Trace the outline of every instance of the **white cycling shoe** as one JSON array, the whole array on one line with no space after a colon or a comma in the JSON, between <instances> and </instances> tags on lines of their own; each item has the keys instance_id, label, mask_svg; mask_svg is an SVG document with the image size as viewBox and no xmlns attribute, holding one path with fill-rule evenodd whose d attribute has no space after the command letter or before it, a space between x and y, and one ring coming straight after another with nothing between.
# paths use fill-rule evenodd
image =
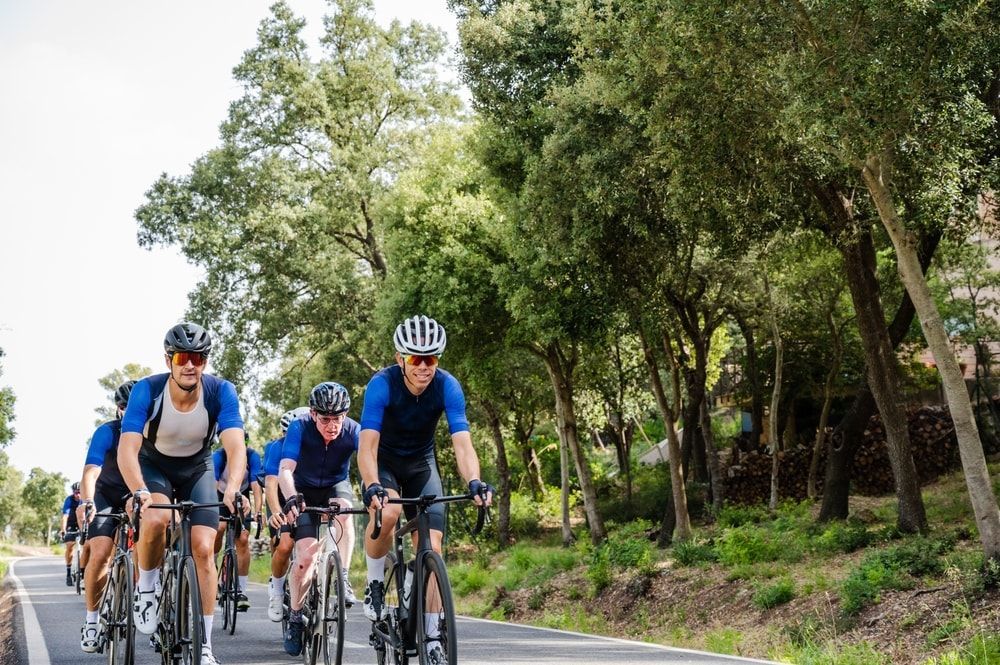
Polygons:
<instances>
[{"instance_id":1,"label":"white cycling shoe","mask_svg":"<svg viewBox=\"0 0 1000 665\"><path fill-rule=\"evenodd\" d=\"M138 632L147 635L153 634L156 630L158 622L159 600L159 595L155 590L144 592L136 591L134 595L133 610L133 615L135 627Z\"/></svg>"},{"instance_id":2,"label":"white cycling shoe","mask_svg":"<svg viewBox=\"0 0 1000 665\"><path fill-rule=\"evenodd\" d=\"M98 623L88 623L84 624L81 630L81 648L83 652L90 653L95 653L98 648L98 639L99 627Z\"/></svg>"},{"instance_id":3,"label":"white cycling shoe","mask_svg":"<svg viewBox=\"0 0 1000 665\"><path fill-rule=\"evenodd\" d=\"M273 595L269 594L267 613L268 618L273 622L280 622L283 617L283 599L281 594L277 595Z\"/></svg>"}]
</instances>

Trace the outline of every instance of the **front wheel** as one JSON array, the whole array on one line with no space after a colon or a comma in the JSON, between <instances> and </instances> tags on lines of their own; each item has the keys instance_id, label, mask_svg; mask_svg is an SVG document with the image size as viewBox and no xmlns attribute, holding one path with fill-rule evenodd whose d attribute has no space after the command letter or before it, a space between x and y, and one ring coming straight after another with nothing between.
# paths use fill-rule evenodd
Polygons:
<instances>
[{"instance_id":1,"label":"front wheel","mask_svg":"<svg viewBox=\"0 0 1000 665\"><path fill-rule=\"evenodd\" d=\"M436 552L425 552L419 566L420 572L420 588L413 591L418 593L416 606L417 648L420 665L457 665L457 644L453 600L444 562Z\"/></svg>"},{"instance_id":2,"label":"front wheel","mask_svg":"<svg viewBox=\"0 0 1000 665\"><path fill-rule=\"evenodd\" d=\"M178 578L177 603L175 610L175 644L181 665L200 665L203 640L203 620L200 593L194 560L188 557L183 560L180 577Z\"/></svg>"},{"instance_id":3,"label":"front wheel","mask_svg":"<svg viewBox=\"0 0 1000 665\"><path fill-rule=\"evenodd\" d=\"M224 552L219 578L219 583L224 622L223 627L232 636L235 631L237 608L236 604L237 596L236 590L238 585L236 556L234 550L228 549Z\"/></svg>"},{"instance_id":4,"label":"front wheel","mask_svg":"<svg viewBox=\"0 0 1000 665\"><path fill-rule=\"evenodd\" d=\"M78 540L73 550L71 571L75 586L76 595L81 595L82 585L82 577L83 577L80 565L81 550L82 546Z\"/></svg>"},{"instance_id":5,"label":"front wheel","mask_svg":"<svg viewBox=\"0 0 1000 665\"><path fill-rule=\"evenodd\" d=\"M119 556L115 558L105 594L110 600L106 605L107 615L102 619L106 622L104 627L108 650L108 665L132 665L134 661L135 633L131 606L133 591L133 563L130 556Z\"/></svg>"},{"instance_id":6,"label":"front wheel","mask_svg":"<svg viewBox=\"0 0 1000 665\"><path fill-rule=\"evenodd\" d=\"M327 556L326 565L323 598L323 614L320 620L319 631L322 636L324 659L325 665L340 665L342 658L346 617L345 587L344 583L342 563L338 552L334 550Z\"/></svg>"},{"instance_id":7,"label":"front wheel","mask_svg":"<svg viewBox=\"0 0 1000 665\"><path fill-rule=\"evenodd\" d=\"M395 637L395 647L392 643L382 642L383 649L379 659L380 665L386 660L386 651L391 650L393 665L409 665L409 649L413 640L412 636L408 637L406 629L407 622L406 618L408 610L408 597L400 590L403 579L402 569L397 564L395 554L390 552L385 559L384 578L385 587L383 612L387 631Z\"/></svg>"}]
</instances>

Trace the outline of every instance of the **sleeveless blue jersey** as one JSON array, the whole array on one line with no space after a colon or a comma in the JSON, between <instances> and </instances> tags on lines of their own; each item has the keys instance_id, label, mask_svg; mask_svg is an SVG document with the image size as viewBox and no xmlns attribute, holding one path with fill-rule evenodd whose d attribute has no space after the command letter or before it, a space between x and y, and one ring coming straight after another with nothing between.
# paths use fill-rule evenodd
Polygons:
<instances>
[{"instance_id":1,"label":"sleeveless blue jersey","mask_svg":"<svg viewBox=\"0 0 1000 665\"><path fill-rule=\"evenodd\" d=\"M96 483L96 489L110 496L120 497L129 492L119 469L117 459L117 453L121 430L121 419L115 419L99 426L95 431L91 439L86 458L85 464L100 466L101 470Z\"/></svg>"},{"instance_id":2,"label":"sleeveless blue jersey","mask_svg":"<svg viewBox=\"0 0 1000 665\"><path fill-rule=\"evenodd\" d=\"M320 489L329 487L348 478L351 457L358 449L358 436L360 429L357 422L345 417L340 434L327 445L310 416L305 416L290 423L281 450L281 460L288 459L297 463L293 476L297 488Z\"/></svg>"},{"instance_id":3,"label":"sleeveless blue jersey","mask_svg":"<svg viewBox=\"0 0 1000 665\"><path fill-rule=\"evenodd\" d=\"M465 410L465 398L458 380L449 373L438 368L430 384L420 395L414 395L405 387L402 369L397 364L381 370L372 377L366 389L360 425L362 429L370 429L380 432L379 449L400 457L424 456L434 451L434 433L442 413L446 414L451 434L470 430Z\"/></svg>"}]
</instances>

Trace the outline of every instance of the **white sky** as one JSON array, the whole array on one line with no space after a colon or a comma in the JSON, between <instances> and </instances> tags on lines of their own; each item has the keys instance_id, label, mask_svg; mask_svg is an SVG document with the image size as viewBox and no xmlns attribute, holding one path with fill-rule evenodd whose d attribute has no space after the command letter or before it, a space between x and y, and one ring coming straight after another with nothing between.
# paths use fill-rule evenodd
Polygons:
<instances>
[{"instance_id":1,"label":"white sky","mask_svg":"<svg viewBox=\"0 0 1000 665\"><path fill-rule=\"evenodd\" d=\"M258 23L268 14L269 0L174 0L156 3L127 0L0 0L0 346L5 352L0 385L11 385L16 395L16 441L6 449L16 467L27 473L35 465L78 479L95 417L94 408L108 400L96 379L133 361L163 372L162 340L165 330L183 318L188 296L202 273L173 249L148 251L138 248L133 214L159 173L186 174L191 163L218 142L217 128L240 89L230 74L245 50L254 45ZM446 30L455 44L455 20L443 0L374 0L379 22L421 20ZM309 19L308 34L315 35L327 5L319 0L290 0L295 13Z\"/></svg>"}]
</instances>

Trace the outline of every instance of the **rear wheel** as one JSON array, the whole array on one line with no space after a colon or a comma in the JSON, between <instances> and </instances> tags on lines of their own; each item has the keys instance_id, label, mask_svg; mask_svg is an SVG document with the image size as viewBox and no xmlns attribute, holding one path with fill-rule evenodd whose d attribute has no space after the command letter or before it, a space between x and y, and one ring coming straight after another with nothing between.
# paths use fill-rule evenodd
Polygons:
<instances>
[{"instance_id":1,"label":"rear wheel","mask_svg":"<svg viewBox=\"0 0 1000 665\"><path fill-rule=\"evenodd\" d=\"M417 649L420 665L457 665L457 646L453 600L444 562L436 552L431 551L423 554L421 565L421 584L416 604ZM428 623L434 621L429 629Z\"/></svg>"},{"instance_id":2,"label":"rear wheel","mask_svg":"<svg viewBox=\"0 0 1000 665\"><path fill-rule=\"evenodd\" d=\"M317 614L318 596L315 577L305 597L302 610L303 625L302 640L302 655L304 665L316 665L321 648Z\"/></svg>"},{"instance_id":3,"label":"rear wheel","mask_svg":"<svg viewBox=\"0 0 1000 665\"><path fill-rule=\"evenodd\" d=\"M324 658L325 665L339 665L342 659L346 614L345 590L343 576L343 571L339 553L335 549L327 555L323 596L324 600L324 613L320 620L319 631L322 637Z\"/></svg>"},{"instance_id":4,"label":"rear wheel","mask_svg":"<svg viewBox=\"0 0 1000 665\"><path fill-rule=\"evenodd\" d=\"M203 622L201 601L195 565L192 558L188 557L183 560L181 575L177 580L178 588L178 602L175 610L177 655L182 665L200 665L203 639Z\"/></svg>"},{"instance_id":5,"label":"rear wheel","mask_svg":"<svg viewBox=\"0 0 1000 665\"><path fill-rule=\"evenodd\" d=\"M219 578L224 622L223 627L232 635L235 631L237 608L236 604L237 596L236 588L238 583L235 550L227 549L224 553Z\"/></svg>"}]
</instances>

